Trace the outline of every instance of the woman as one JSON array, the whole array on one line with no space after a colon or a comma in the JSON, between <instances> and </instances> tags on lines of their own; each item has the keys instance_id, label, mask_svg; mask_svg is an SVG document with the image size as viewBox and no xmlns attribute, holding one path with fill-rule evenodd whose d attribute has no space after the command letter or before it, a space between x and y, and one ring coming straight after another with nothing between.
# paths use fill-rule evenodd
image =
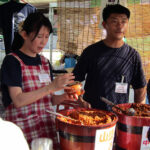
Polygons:
<instances>
[{"instance_id":1,"label":"woman","mask_svg":"<svg viewBox=\"0 0 150 150\"><path fill-rule=\"evenodd\" d=\"M41 137L47 137L53 139L54 147L55 150L58 148L58 144L57 139L54 121L54 118L44 111L47 109L53 111L54 111L52 106L60 103L66 100L73 100L73 98L65 93L62 95L57 96L52 93L59 90L66 89L65 85L73 82L74 77L72 73L67 74L59 76L53 80L52 75L52 71L51 66L48 60L43 56L39 54L45 46L48 40L49 35L52 31L52 27L50 21L42 13L37 12L29 15L23 23L19 32L16 36L13 43L12 48L13 52L5 57L2 66L1 71L2 93L2 100L6 110L5 113L5 119L13 122L20 126L24 133L27 140L30 144L33 139Z\"/></svg>"}]
</instances>

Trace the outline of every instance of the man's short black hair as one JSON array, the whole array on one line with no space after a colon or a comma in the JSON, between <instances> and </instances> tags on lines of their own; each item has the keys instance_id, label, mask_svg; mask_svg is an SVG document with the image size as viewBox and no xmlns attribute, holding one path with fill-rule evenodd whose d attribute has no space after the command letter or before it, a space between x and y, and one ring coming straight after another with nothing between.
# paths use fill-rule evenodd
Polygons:
<instances>
[{"instance_id":1,"label":"man's short black hair","mask_svg":"<svg viewBox=\"0 0 150 150\"><path fill-rule=\"evenodd\" d=\"M106 5L106 6L103 10L103 15L102 13L103 17L103 21L106 21L112 13L123 14L125 14L129 20L130 16L130 12L129 9L119 4L113 4L111 5Z\"/></svg>"}]
</instances>

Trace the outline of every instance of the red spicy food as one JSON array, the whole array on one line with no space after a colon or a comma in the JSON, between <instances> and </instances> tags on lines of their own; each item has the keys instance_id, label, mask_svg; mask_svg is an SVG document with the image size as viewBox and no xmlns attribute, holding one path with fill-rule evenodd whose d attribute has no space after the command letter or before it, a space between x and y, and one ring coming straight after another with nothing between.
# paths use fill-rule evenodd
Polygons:
<instances>
[{"instance_id":1,"label":"red spicy food","mask_svg":"<svg viewBox=\"0 0 150 150\"><path fill-rule=\"evenodd\" d=\"M83 125L90 126L101 125L111 123L114 119L114 118L106 114L107 113L99 110L97 111L89 110L80 110L76 111L73 111L67 115L69 117L73 119L67 119L63 117L59 117L57 118L64 122L71 123L69 124Z\"/></svg>"},{"instance_id":2,"label":"red spicy food","mask_svg":"<svg viewBox=\"0 0 150 150\"><path fill-rule=\"evenodd\" d=\"M150 118L150 105L141 104L137 103L133 103L131 106L131 108L135 109L135 115L138 116L149 116Z\"/></svg>"},{"instance_id":3,"label":"red spicy food","mask_svg":"<svg viewBox=\"0 0 150 150\"><path fill-rule=\"evenodd\" d=\"M135 113L134 112L134 116L149 117L150 117L150 105L137 103L132 103L130 107L128 108L126 108L122 106L123 107L120 106L121 109L125 110L128 115L128 113L130 108L133 108ZM120 113L122 113L118 110L115 110Z\"/></svg>"},{"instance_id":4,"label":"red spicy food","mask_svg":"<svg viewBox=\"0 0 150 150\"><path fill-rule=\"evenodd\" d=\"M78 81L75 82L71 84L66 85L72 88L70 89L65 89L65 93L66 92L69 94L77 94L75 95L79 96L83 94L82 85L82 83Z\"/></svg>"}]
</instances>

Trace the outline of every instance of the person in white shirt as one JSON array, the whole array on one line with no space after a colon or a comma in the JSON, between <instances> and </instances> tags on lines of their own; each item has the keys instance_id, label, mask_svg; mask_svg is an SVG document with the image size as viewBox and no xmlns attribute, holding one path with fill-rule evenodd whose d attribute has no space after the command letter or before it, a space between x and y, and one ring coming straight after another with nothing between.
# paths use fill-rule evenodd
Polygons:
<instances>
[{"instance_id":1,"label":"person in white shirt","mask_svg":"<svg viewBox=\"0 0 150 150\"><path fill-rule=\"evenodd\" d=\"M3 150L29 150L29 147L22 131L17 125L9 121L6 121L1 118L0 119L0 149Z\"/></svg>"}]
</instances>

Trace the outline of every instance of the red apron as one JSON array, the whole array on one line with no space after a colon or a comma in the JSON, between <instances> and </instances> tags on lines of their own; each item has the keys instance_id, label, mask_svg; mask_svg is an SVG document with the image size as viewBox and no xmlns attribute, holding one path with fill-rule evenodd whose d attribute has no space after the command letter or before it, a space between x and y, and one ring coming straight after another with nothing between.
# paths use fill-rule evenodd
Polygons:
<instances>
[{"instance_id":1,"label":"red apron","mask_svg":"<svg viewBox=\"0 0 150 150\"><path fill-rule=\"evenodd\" d=\"M23 131L26 138L29 144L31 144L31 141L36 138L45 137L51 138L53 140L54 150L59 149L59 146L56 132L55 119L45 112L46 108L52 111L54 111L53 107L51 103L51 95L48 95L44 97L33 103L23 107L19 108L15 108L14 104L12 103L6 108L5 115L5 119L13 122L19 126ZM29 92L37 89L49 84L50 83L40 83L39 76L37 75L42 74L49 74L50 77L50 71L49 64L48 60L41 56L41 64L43 65L33 66L28 66L23 63L23 62L16 54L12 53L11 55L12 55L20 62L22 74L22 91L25 92Z\"/></svg>"}]
</instances>

